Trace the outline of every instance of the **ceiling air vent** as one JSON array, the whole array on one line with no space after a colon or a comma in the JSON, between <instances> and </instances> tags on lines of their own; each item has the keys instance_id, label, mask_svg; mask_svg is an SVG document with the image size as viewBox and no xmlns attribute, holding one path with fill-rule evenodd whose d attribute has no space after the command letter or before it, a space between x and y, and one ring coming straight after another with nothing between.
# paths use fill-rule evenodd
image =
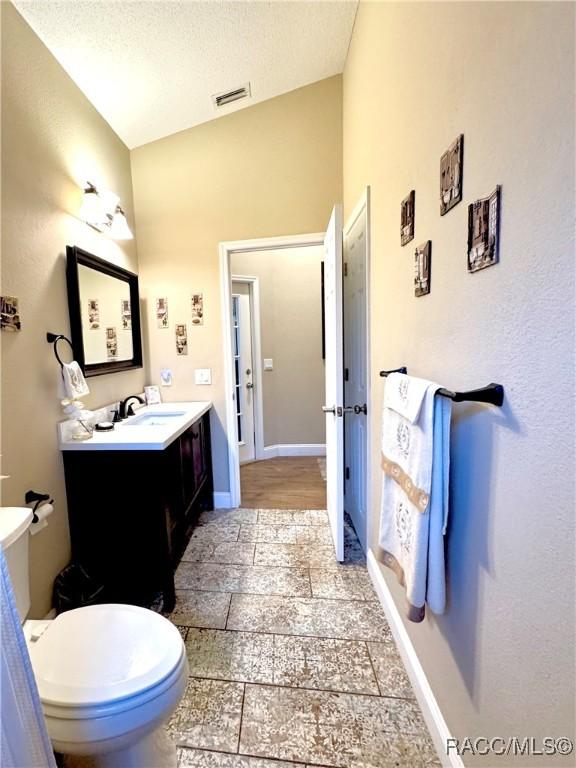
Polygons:
<instances>
[{"instance_id":1,"label":"ceiling air vent","mask_svg":"<svg viewBox=\"0 0 576 768\"><path fill-rule=\"evenodd\" d=\"M216 109L231 103L251 96L250 82L238 87L238 88L212 96L213 103Z\"/></svg>"}]
</instances>

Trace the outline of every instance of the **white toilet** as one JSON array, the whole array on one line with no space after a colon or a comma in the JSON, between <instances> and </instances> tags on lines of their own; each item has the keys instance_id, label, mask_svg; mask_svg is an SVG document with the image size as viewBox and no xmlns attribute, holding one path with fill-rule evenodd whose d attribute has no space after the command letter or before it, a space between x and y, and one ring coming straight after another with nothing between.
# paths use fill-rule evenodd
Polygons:
<instances>
[{"instance_id":1,"label":"white toilet","mask_svg":"<svg viewBox=\"0 0 576 768\"><path fill-rule=\"evenodd\" d=\"M110 604L85 607L63 613L53 620L25 621L30 605L28 563L28 531L33 514L26 508L0 508L0 542L5 554L41 700L48 732L55 750L68 756L82 756L77 764L94 768L176 768L176 749L163 726L177 706L185 690L188 674L188 667L184 644L178 629L162 616L146 609L130 605ZM75 764L73 757L66 764Z\"/></svg>"}]
</instances>

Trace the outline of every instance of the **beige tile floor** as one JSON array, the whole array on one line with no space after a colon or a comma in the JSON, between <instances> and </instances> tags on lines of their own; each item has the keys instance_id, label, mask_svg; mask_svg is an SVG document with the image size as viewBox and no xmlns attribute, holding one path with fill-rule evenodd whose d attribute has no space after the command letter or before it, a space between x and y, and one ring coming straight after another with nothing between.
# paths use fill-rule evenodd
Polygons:
<instances>
[{"instance_id":1,"label":"beige tile floor","mask_svg":"<svg viewBox=\"0 0 576 768\"><path fill-rule=\"evenodd\" d=\"M203 513L176 574L177 602L170 619L179 627L185 642L190 665L190 680L182 702L168 724L178 746L180 768L387 768L394 766L417 768L440 765L382 610L371 585L360 546L351 525L346 526L346 563L335 562L325 510L235 509Z\"/></svg>"}]
</instances>

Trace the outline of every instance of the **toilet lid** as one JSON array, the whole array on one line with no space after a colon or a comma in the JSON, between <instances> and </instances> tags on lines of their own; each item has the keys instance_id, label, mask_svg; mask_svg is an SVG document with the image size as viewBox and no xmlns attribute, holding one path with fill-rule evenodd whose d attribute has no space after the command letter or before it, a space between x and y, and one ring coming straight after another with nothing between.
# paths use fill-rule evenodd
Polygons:
<instances>
[{"instance_id":1,"label":"toilet lid","mask_svg":"<svg viewBox=\"0 0 576 768\"><path fill-rule=\"evenodd\" d=\"M144 608L129 605L105 604L76 609L62 614L55 619L41 637L30 646L31 659L41 699L45 703L63 706L85 706L108 703L140 693L158 684L175 669L183 654L183 641L177 628L162 616Z\"/></svg>"}]
</instances>

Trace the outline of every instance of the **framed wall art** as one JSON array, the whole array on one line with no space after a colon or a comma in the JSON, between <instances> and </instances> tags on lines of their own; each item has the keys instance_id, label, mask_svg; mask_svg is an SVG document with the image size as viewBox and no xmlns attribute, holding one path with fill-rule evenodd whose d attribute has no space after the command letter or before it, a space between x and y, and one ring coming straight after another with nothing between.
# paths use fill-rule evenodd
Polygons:
<instances>
[{"instance_id":1,"label":"framed wall art","mask_svg":"<svg viewBox=\"0 0 576 768\"><path fill-rule=\"evenodd\" d=\"M204 316L203 293L192 294L191 300L192 314L192 325L203 325L204 321Z\"/></svg>"},{"instance_id":2,"label":"framed wall art","mask_svg":"<svg viewBox=\"0 0 576 768\"><path fill-rule=\"evenodd\" d=\"M21 330L21 323L19 309L19 301L17 297L9 296L2 296L0 299L0 326L2 330L12 331L13 332Z\"/></svg>"},{"instance_id":3,"label":"framed wall art","mask_svg":"<svg viewBox=\"0 0 576 768\"><path fill-rule=\"evenodd\" d=\"M115 360L118 356L118 349L117 332L115 327L106 327L106 340L107 358L110 360Z\"/></svg>"},{"instance_id":4,"label":"framed wall art","mask_svg":"<svg viewBox=\"0 0 576 768\"><path fill-rule=\"evenodd\" d=\"M429 239L427 242L417 247L415 251L415 272L414 276L415 296L419 297L430 293L431 271L431 261L432 243Z\"/></svg>"},{"instance_id":5,"label":"framed wall art","mask_svg":"<svg viewBox=\"0 0 576 768\"><path fill-rule=\"evenodd\" d=\"M176 324L175 328L176 344L176 351L179 356L188 354L188 350L187 329L185 324Z\"/></svg>"},{"instance_id":6,"label":"framed wall art","mask_svg":"<svg viewBox=\"0 0 576 768\"><path fill-rule=\"evenodd\" d=\"M405 197L401 204L401 245L403 246L410 242L414 237L415 205L415 190L412 190L406 198Z\"/></svg>"},{"instance_id":7,"label":"framed wall art","mask_svg":"<svg viewBox=\"0 0 576 768\"><path fill-rule=\"evenodd\" d=\"M156 298L156 313L157 327L161 329L168 328L168 302L167 298Z\"/></svg>"},{"instance_id":8,"label":"framed wall art","mask_svg":"<svg viewBox=\"0 0 576 768\"><path fill-rule=\"evenodd\" d=\"M98 330L100 327L100 319L99 300L95 299L90 299L88 303L88 324L90 330Z\"/></svg>"},{"instance_id":9,"label":"framed wall art","mask_svg":"<svg viewBox=\"0 0 576 768\"><path fill-rule=\"evenodd\" d=\"M462 133L441 157L440 166L440 214L444 215L462 200L463 162L463 149L464 137Z\"/></svg>"},{"instance_id":10,"label":"framed wall art","mask_svg":"<svg viewBox=\"0 0 576 768\"><path fill-rule=\"evenodd\" d=\"M131 305L129 299L121 299L121 312L122 326L123 330L131 330L132 326L131 313Z\"/></svg>"},{"instance_id":11,"label":"framed wall art","mask_svg":"<svg viewBox=\"0 0 576 768\"><path fill-rule=\"evenodd\" d=\"M473 273L498 263L500 204L501 187L498 185L492 194L487 197L477 200L469 205L468 210L468 272Z\"/></svg>"}]
</instances>

